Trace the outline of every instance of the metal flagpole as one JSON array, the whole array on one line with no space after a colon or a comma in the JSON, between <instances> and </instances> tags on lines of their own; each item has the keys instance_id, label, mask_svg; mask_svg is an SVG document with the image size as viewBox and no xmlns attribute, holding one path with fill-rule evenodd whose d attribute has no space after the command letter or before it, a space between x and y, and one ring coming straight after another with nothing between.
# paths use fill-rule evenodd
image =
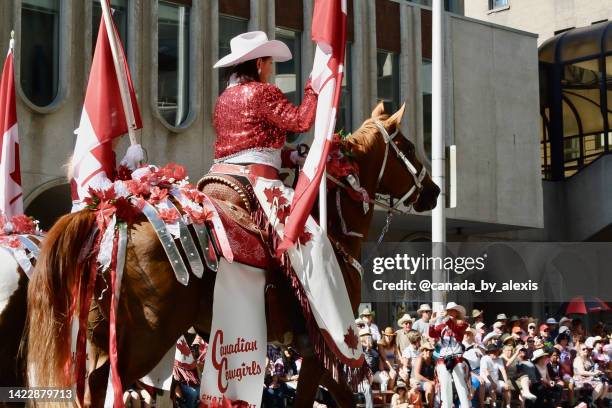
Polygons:
<instances>
[{"instance_id":1,"label":"metal flagpole","mask_svg":"<svg viewBox=\"0 0 612 408\"><path fill-rule=\"evenodd\" d=\"M135 118L125 70L126 65L125 56L120 52L117 43L118 40L116 36L108 2L107 0L101 0L102 9L107 35L111 49L112 54L123 106L125 116L127 123L129 139L132 146L138 144L136 137L136 122Z\"/></svg>"},{"instance_id":2,"label":"metal flagpole","mask_svg":"<svg viewBox=\"0 0 612 408\"><path fill-rule=\"evenodd\" d=\"M432 212L432 256L437 257L445 257L444 245L446 237L445 207L446 203L445 180L445 150L444 127L443 82L444 49L443 45L444 31L444 0L433 0L432 9L432 180L441 190L435 207ZM441 311L444 307L446 293L442 291L432 291L432 300L434 311ZM435 268L432 272L432 282L447 282L446 270Z\"/></svg>"}]
</instances>

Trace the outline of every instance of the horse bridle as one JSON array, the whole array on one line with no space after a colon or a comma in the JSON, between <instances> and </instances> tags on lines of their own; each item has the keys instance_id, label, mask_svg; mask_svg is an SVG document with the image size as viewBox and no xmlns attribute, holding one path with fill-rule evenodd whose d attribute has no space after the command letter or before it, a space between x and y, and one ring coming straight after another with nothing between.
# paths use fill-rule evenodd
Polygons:
<instances>
[{"instance_id":1,"label":"horse bridle","mask_svg":"<svg viewBox=\"0 0 612 408\"><path fill-rule=\"evenodd\" d=\"M398 207L407 200L414 194L415 195L408 205L409 209L417 202L423 189L423 185L422 183L427 174L427 170L424 164L419 172L411 162L392 140L399 134L399 127L390 135L380 120L375 120L374 123L377 127L382 135L385 142L385 151L381 168L377 181L377 188L381 181L384 174L389 153L389 146L391 146L396 154L396 155L408 170L414 181L414 185L396 202L396 204L391 206L391 210L398 210Z\"/></svg>"}]
</instances>

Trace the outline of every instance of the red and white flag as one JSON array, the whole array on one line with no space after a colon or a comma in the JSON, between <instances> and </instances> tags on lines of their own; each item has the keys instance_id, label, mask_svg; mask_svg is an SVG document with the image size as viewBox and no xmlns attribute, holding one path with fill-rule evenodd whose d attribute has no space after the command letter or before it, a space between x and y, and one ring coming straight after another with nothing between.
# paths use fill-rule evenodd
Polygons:
<instances>
[{"instance_id":1,"label":"red and white flag","mask_svg":"<svg viewBox=\"0 0 612 408\"><path fill-rule=\"evenodd\" d=\"M292 202L290 213L285 224L283 241L277 249L279 254L294 245L303 231L304 226L319 192L319 187L323 175L334 130L341 91L346 39L347 0L315 0L312 28L312 39L317 44L311 80L313 89L319 93L315 123L314 140L309 153L299 177Z\"/></svg>"},{"instance_id":2,"label":"red and white flag","mask_svg":"<svg viewBox=\"0 0 612 408\"><path fill-rule=\"evenodd\" d=\"M8 217L23 214L23 205L21 181L19 151L18 126L17 122L14 71L14 40L11 38L8 55L4 65L0 82L0 160L0 210Z\"/></svg>"},{"instance_id":3,"label":"red and white flag","mask_svg":"<svg viewBox=\"0 0 612 408\"><path fill-rule=\"evenodd\" d=\"M118 75L115 68L113 56L104 18L102 18L100 25L83 108L71 165L73 179L71 179L73 200L81 201L88 196L88 186L102 185L109 180L113 180L116 165L115 155L112 145L113 139L128 133L128 124L123 106ZM122 46L113 22L112 32L115 34L113 40L119 53L119 59L127 80L136 129L142 128L142 122L131 78Z\"/></svg>"}]
</instances>

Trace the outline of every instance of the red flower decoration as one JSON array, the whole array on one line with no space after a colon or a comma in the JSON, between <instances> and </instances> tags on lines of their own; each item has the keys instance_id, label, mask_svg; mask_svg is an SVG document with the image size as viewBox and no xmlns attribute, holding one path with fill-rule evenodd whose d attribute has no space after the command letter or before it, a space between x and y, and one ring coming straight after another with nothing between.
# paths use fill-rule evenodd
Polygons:
<instances>
[{"instance_id":1,"label":"red flower decoration","mask_svg":"<svg viewBox=\"0 0 612 408\"><path fill-rule=\"evenodd\" d=\"M204 200L205 196L204 193L203 193L198 190L191 188L187 188L187 187L181 190L181 191L186 198L198 204L201 204Z\"/></svg>"},{"instance_id":2,"label":"red flower decoration","mask_svg":"<svg viewBox=\"0 0 612 408\"><path fill-rule=\"evenodd\" d=\"M128 180L124 182L127 189L132 195L137 196L148 196L150 193L150 186L146 183L141 182L143 181L137 180Z\"/></svg>"},{"instance_id":3,"label":"red flower decoration","mask_svg":"<svg viewBox=\"0 0 612 408\"><path fill-rule=\"evenodd\" d=\"M284 197L280 188L276 187L271 187L273 188L267 188L263 191L269 204L274 204L274 198L278 199L277 206L281 207L288 203L288 200Z\"/></svg>"},{"instance_id":4,"label":"red flower decoration","mask_svg":"<svg viewBox=\"0 0 612 408\"><path fill-rule=\"evenodd\" d=\"M344 342L350 349L354 351L357 350L357 347L359 343L359 339L358 337L353 330L352 326L349 326L347 333L344 336Z\"/></svg>"},{"instance_id":5,"label":"red flower decoration","mask_svg":"<svg viewBox=\"0 0 612 408\"><path fill-rule=\"evenodd\" d=\"M130 169L126 166L124 165L120 165L117 170L116 175L116 179L119 180L125 181L133 179L132 178L131 173L132 173Z\"/></svg>"},{"instance_id":6,"label":"red flower decoration","mask_svg":"<svg viewBox=\"0 0 612 408\"><path fill-rule=\"evenodd\" d=\"M139 209L132 204L128 199L121 197L115 201L114 205L116 209L116 214L119 219L128 223L128 224L132 224L140 214Z\"/></svg>"},{"instance_id":7,"label":"red flower decoration","mask_svg":"<svg viewBox=\"0 0 612 408\"><path fill-rule=\"evenodd\" d=\"M151 194L148 201L152 204L157 204L163 201L167 198L168 194L168 190L167 189L163 189L156 186L150 189L151 193Z\"/></svg>"},{"instance_id":8,"label":"red flower decoration","mask_svg":"<svg viewBox=\"0 0 612 408\"><path fill-rule=\"evenodd\" d=\"M166 208L168 209L163 209L159 210L159 215L162 220L168 224L173 224L179 220L180 216L180 214L176 209L172 208Z\"/></svg>"},{"instance_id":9,"label":"red flower decoration","mask_svg":"<svg viewBox=\"0 0 612 408\"><path fill-rule=\"evenodd\" d=\"M211 216L210 212L203 208L199 208L195 209L190 207L185 207L184 209L187 214L191 220L195 224L202 224L209 220Z\"/></svg>"},{"instance_id":10,"label":"red flower decoration","mask_svg":"<svg viewBox=\"0 0 612 408\"><path fill-rule=\"evenodd\" d=\"M13 225L14 230L13 233L18 234L36 234L36 224L33 218L26 215L16 215L11 218L11 222Z\"/></svg>"},{"instance_id":11,"label":"red flower decoration","mask_svg":"<svg viewBox=\"0 0 612 408\"><path fill-rule=\"evenodd\" d=\"M171 183L177 182L186 179L187 173L184 167L175 163L169 163L158 171L158 173L162 179L169 181Z\"/></svg>"}]
</instances>

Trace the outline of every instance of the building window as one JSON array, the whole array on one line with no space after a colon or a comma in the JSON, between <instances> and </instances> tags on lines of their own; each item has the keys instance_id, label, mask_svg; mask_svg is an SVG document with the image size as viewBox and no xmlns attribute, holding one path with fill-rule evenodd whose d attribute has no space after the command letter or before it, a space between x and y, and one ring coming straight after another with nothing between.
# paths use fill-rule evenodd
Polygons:
<instances>
[{"instance_id":1,"label":"building window","mask_svg":"<svg viewBox=\"0 0 612 408\"><path fill-rule=\"evenodd\" d=\"M292 58L288 61L275 63L275 83L290 101L296 105L301 103L302 92L301 75L301 63L300 32L280 28L276 28L276 39L285 43L289 48L292 54ZM289 132L287 135L287 140L290 144L299 142L299 135Z\"/></svg>"},{"instance_id":2,"label":"building window","mask_svg":"<svg viewBox=\"0 0 612 408\"><path fill-rule=\"evenodd\" d=\"M509 5L509 0L489 0L489 10L492 10L504 7L508 7Z\"/></svg>"},{"instance_id":3,"label":"building window","mask_svg":"<svg viewBox=\"0 0 612 408\"><path fill-rule=\"evenodd\" d=\"M218 55L220 58L231 53L230 42L232 38L240 34L248 31L248 20L237 18L232 16L220 15L219 18L219 51ZM219 88L218 89L219 94L223 92L227 85L227 81L226 74L229 69L221 69L218 73Z\"/></svg>"},{"instance_id":4,"label":"building window","mask_svg":"<svg viewBox=\"0 0 612 408\"><path fill-rule=\"evenodd\" d=\"M300 39L300 34L299 32L278 28L276 30L276 39L285 43L289 48L292 54L293 58L285 62L276 62L276 68L275 83L287 97L291 101L296 104L300 103L301 95L301 62Z\"/></svg>"},{"instance_id":5,"label":"building window","mask_svg":"<svg viewBox=\"0 0 612 408\"><path fill-rule=\"evenodd\" d=\"M337 123L336 128L339 132L341 130L350 134L352 125L352 116L351 93L352 78L351 65L351 43L347 43L345 57L344 75L342 81L342 86Z\"/></svg>"},{"instance_id":6,"label":"building window","mask_svg":"<svg viewBox=\"0 0 612 408\"><path fill-rule=\"evenodd\" d=\"M431 160L431 147L432 125L432 65L431 61L423 58L421 68L421 85L422 99L423 121L423 146L428 158Z\"/></svg>"},{"instance_id":7,"label":"building window","mask_svg":"<svg viewBox=\"0 0 612 408\"><path fill-rule=\"evenodd\" d=\"M464 12L462 5L463 2L459 0L444 0L445 10L454 13L459 14L463 14ZM413 3L414 3L431 8L432 6L432 0L408 0Z\"/></svg>"},{"instance_id":8,"label":"building window","mask_svg":"<svg viewBox=\"0 0 612 408\"><path fill-rule=\"evenodd\" d=\"M59 31L60 21L60 0L23 0L21 10L21 29L20 48L21 52L20 73L21 86L24 93L33 104L41 107L50 105L58 94L59 82L59 71L60 35Z\"/></svg>"},{"instance_id":9,"label":"building window","mask_svg":"<svg viewBox=\"0 0 612 408\"><path fill-rule=\"evenodd\" d=\"M121 41L125 51L127 52L127 27L128 17L127 4L128 0L111 0L111 9L114 21ZM93 0L92 15L92 57L94 52L100 25L102 14L102 10L100 0Z\"/></svg>"},{"instance_id":10,"label":"building window","mask_svg":"<svg viewBox=\"0 0 612 408\"><path fill-rule=\"evenodd\" d=\"M185 120L189 112L189 63L190 57L189 53L190 43L190 8L185 5L159 0L158 7L158 53L157 104L159 112L168 124L179 127Z\"/></svg>"},{"instance_id":11,"label":"building window","mask_svg":"<svg viewBox=\"0 0 612 408\"><path fill-rule=\"evenodd\" d=\"M379 50L377 53L377 84L378 92L377 99L384 102L385 108L385 112L393 113L399 109L399 88L400 84L399 75L399 59L397 54L391 52Z\"/></svg>"}]
</instances>

